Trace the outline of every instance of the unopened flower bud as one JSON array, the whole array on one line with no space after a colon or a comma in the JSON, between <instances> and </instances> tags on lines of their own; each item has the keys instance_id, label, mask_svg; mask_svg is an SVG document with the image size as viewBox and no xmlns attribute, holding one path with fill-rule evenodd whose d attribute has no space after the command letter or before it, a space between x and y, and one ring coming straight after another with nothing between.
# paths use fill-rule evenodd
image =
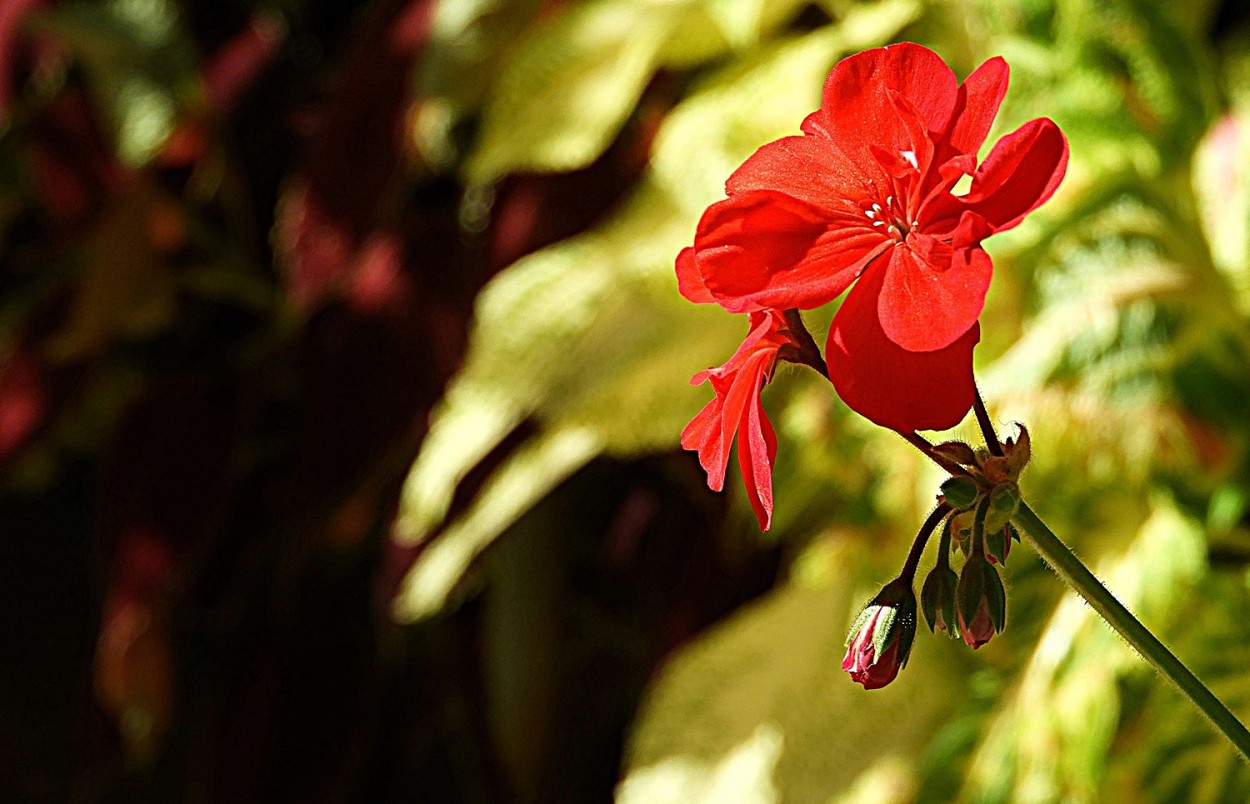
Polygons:
<instances>
[{"instance_id":1,"label":"unopened flower bud","mask_svg":"<svg viewBox=\"0 0 1250 804\"><path fill-rule=\"evenodd\" d=\"M847 638L847 651L841 668L866 689L876 689L887 685L895 679L900 669L906 665L916 630L916 599L910 583L900 578L885 586L859 615Z\"/></svg>"},{"instance_id":2,"label":"unopened flower bud","mask_svg":"<svg viewBox=\"0 0 1250 804\"><path fill-rule=\"evenodd\" d=\"M1018 508L1020 500L1019 492L1015 484L1008 483L995 486L989 494L990 504L987 510L984 527L986 533L1003 529L1015 514Z\"/></svg>"},{"instance_id":3,"label":"unopened flower bud","mask_svg":"<svg viewBox=\"0 0 1250 804\"><path fill-rule=\"evenodd\" d=\"M921 606L931 631L945 631L950 636L955 636L957 631L956 608L956 595L958 576L946 561L942 561L930 571L922 587Z\"/></svg>"},{"instance_id":4,"label":"unopened flower bud","mask_svg":"<svg viewBox=\"0 0 1250 804\"><path fill-rule=\"evenodd\" d=\"M985 552L988 559L992 564L1005 565L1011 547L1013 530L1011 526L1007 525L1003 529L985 533Z\"/></svg>"},{"instance_id":5,"label":"unopened flower bud","mask_svg":"<svg viewBox=\"0 0 1250 804\"><path fill-rule=\"evenodd\" d=\"M975 480L967 475L950 477L941 485L941 492L945 500L954 508L961 511L971 508L979 499L981 491Z\"/></svg>"},{"instance_id":6,"label":"unopened flower bud","mask_svg":"<svg viewBox=\"0 0 1250 804\"><path fill-rule=\"evenodd\" d=\"M997 571L981 552L973 551L960 573L957 591L957 616L962 637L967 644L975 649L989 641L995 633L1002 631L1005 624L1006 600L1005 590Z\"/></svg>"}]
</instances>

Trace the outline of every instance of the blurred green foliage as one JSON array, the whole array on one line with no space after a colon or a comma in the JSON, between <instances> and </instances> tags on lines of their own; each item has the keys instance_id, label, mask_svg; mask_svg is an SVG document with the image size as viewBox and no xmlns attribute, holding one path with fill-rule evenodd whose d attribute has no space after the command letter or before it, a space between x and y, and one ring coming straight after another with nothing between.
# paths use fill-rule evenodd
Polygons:
<instances>
[{"instance_id":1,"label":"blurred green foliage","mask_svg":"<svg viewBox=\"0 0 1250 804\"><path fill-rule=\"evenodd\" d=\"M616 792L622 802L1246 801L1250 769L1023 547L1007 565L1008 629L975 655L957 641L921 635L897 683L866 693L839 671L845 631L863 602L896 572L943 476L903 441L850 413L817 375L784 367L763 396L779 437L774 527L760 535L732 465L724 496L707 492L693 455L676 455L678 434L711 393L687 378L733 354L746 321L678 296L672 262L730 173L762 143L797 131L838 58L892 41L916 40L940 52L961 76L998 53L1012 65L1011 86L992 139L1037 116L1051 116L1069 136L1073 161L1058 194L1019 228L988 241L996 268L976 357L979 382L995 418L1029 425L1035 458L1021 485L1029 503L1244 720L1250 715L1250 28L1225 24L1235 0L566 0L455 0L362 4L385 12L386 47L352 51L326 127L349 132L296 165L286 150L306 143L300 97L260 146L226 127L230 105L212 93L186 18L195 3L166 0L45 3L22 24L57 44L36 56L0 120L0 246L7 248L0 327L4 408L0 432L7 490L54 489L81 457L104 451L122 414L169 375L199 372L245 390L231 408L193 386L160 413L179 422L188 397L251 426L221 450L234 508L211 497L184 542L160 533L227 590L202 602L205 643L184 622L184 686L227 641L220 623L282 622L305 601L318 636L338 602L292 580L357 560L371 580L391 511L384 490L420 440L427 398L413 391L384 416L383 397L419 369L421 392L440 399L404 484L392 536L415 557L391 605L430 671L430 741L451 743L456 784L490 765L515 793L541 789L538 770L560 678L553 611L587 619L600 653L637 669L672 647L646 689L594 689L631 713ZM666 495L675 488L715 538L706 566L746 566L745 557L780 556L769 590L686 642L700 617L617 619L559 597L559 576L588 525L574 495L616 476L602 467L653 460ZM507 239L502 199L520 178L587 175L611 161L637 166L609 210L538 249L517 246L488 271L480 252ZM321 58L300 27L317 3L253 4L254 79L291 32L289 72ZM439 373L459 360L454 295L499 268L476 299L466 356L444 393ZM92 109L43 164L27 153L62 100L71 124ZM485 659L478 699L457 686L457 655L478 650ZM401 142L385 160L352 139L364 128L386 143L394 127ZM56 404L24 395L34 363L48 372ZM620 504L623 520L666 509L642 492ZM607 590L643 610L671 590ZM441 315L417 337L403 326L414 309ZM430 6L429 27L412 36L405 12ZM485 736L464 725L471 703L487 709ZM671 626L647 641L620 623ZM196 768L218 762L211 726ZM336 437L373 451L316 451ZM404 284L402 249L426 283ZM819 343L832 311L807 316ZM159 586L154 610L187 591ZM734 589L697 614L750 597ZM368 85L386 67L412 79ZM484 599L467 629L454 616ZM332 282L317 274L318 257L334 264ZM200 491L194 464L181 480ZM968 422L951 435L975 440Z\"/></svg>"},{"instance_id":2,"label":"blurred green foliage","mask_svg":"<svg viewBox=\"0 0 1250 804\"><path fill-rule=\"evenodd\" d=\"M446 4L426 75L444 125L426 128L431 153L457 150L437 136L480 114L468 151L455 157L468 184L482 189L509 171L570 171L596 160L630 117L655 127L647 168L624 204L592 230L532 254L504 270L479 297L468 359L446 395L405 487L398 538L425 545L395 605L400 618L426 618L448 606L473 560L595 455L631 456L669 449L708 393L683 384L693 372L726 359L746 329L734 316L686 304L676 294L671 262L729 173L762 142L790 133L817 103L824 74L841 55L898 39L918 40L942 53L961 75L992 54L1004 54L1013 70L998 135L1035 116L1052 116L1071 139L1072 165L1058 195L1020 229L989 241L996 268L977 356L982 388L997 419L1026 421L1034 436L1034 464L1023 482L1027 497L1127 603L1245 717L1249 715L1250 586L1250 454L1250 34L1213 28L1215 5L1147 0L978 0L801 4L722 0L585 0L534 17L531 4ZM735 543L784 544L788 581L676 653L652 685L635 723L619 792L622 801L932 801L1245 800L1250 773L1189 709L1023 548L1009 562L1009 630L976 655L945 639L922 638L897 685L865 694L838 671L844 629L858 607L899 564L941 478L893 435L854 418L815 375L786 371L764 395L780 437L775 528L758 538L731 468ZM535 425L531 437L502 459L465 505L451 506L457 487L523 421ZM659 80L674 88L670 109L638 106L644 88ZM468 89L453 80L453 66L472 78Z\"/></svg>"}]
</instances>

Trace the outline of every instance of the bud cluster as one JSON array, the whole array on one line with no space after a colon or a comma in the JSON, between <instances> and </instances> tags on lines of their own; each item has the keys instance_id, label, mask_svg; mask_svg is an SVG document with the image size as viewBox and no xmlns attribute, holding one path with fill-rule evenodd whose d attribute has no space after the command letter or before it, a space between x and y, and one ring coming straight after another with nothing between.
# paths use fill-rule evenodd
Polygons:
<instances>
[{"instance_id":1,"label":"bud cluster","mask_svg":"<svg viewBox=\"0 0 1250 804\"><path fill-rule=\"evenodd\" d=\"M942 484L938 507L923 526L902 573L879 592L858 617L847 638L847 652L841 667L868 690L890 684L907 661L915 634L917 602L912 586L918 559L931 532L942 524L937 561L922 585L919 606L931 631L960 637L975 650L1006 627L1006 593L998 568L1005 564L1013 541L1019 541L1019 534L1011 523L1021 503L1017 480L1031 457L1028 430L1019 424L1017 434L1005 440L994 453L959 442L948 442L932 448L946 460L966 470ZM951 564L951 556L958 551L965 558L958 574Z\"/></svg>"}]
</instances>

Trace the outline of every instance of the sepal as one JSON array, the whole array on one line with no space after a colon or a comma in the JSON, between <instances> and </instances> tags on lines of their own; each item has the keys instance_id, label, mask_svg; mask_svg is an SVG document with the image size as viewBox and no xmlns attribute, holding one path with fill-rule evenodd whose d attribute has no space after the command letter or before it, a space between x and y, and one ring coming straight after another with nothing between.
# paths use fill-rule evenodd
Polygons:
<instances>
[{"instance_id":1,"label":"sepal","mask_svg":"<svg viewBox=\"0 0 1250 804\"><path fill-rule=\"evenodd\" d=\"M939 560L938 564L930 571L923 585L921 595L921 606L931 632L944 631L952 638L958 634L956 607L956 593L958 582L958 576L946 561Z\"/></svg>"}]
</instances>

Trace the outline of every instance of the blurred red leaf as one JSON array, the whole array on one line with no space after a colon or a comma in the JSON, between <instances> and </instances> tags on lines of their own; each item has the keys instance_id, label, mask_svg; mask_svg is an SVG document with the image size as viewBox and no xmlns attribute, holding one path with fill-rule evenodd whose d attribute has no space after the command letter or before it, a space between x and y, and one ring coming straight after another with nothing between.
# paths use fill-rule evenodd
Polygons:
<instances>
[{"instance_id":1,"label":"blurred red leaf","mask_svg":"<svg viewBox=\"0 0 1250 804\"><path fill-rule=\"evenodd\" d=\"M291 297L301 309L310 310L342 285L342 278L369 231L378 225L401 167L403 111L406 107L415 56L428 33L433 3L429 0L404 0L384 4L357 36L326 112L324 127L311 146L302 173L287 186L277 223L280 253L286 268L286 284Z\"/></svg>"},{"instance_id":2,"label":"blurred red leaf","mask_svg":"<svg viewBox=\"0 0 1250 804\"><path fill-rule=\"evenodd\" d=\"M32 9L41 4L44 0L4 0L0 5L0 120L5 115L11 102L14 89L14 80L22 45L20 28L27 13Z\"/></svg>"},{"instance_id":3,"label":"blurred red leaf","mask_svg":"<svg viewBox=\"0 0 1250 804\"><path fill-rule=\"evenodd\" d=\"M42 420L48 403L47 394L38 364L26 344L20 344L0 368L0 467L6 466L11 458L17 454L35 432Z\"/></svg>"},{"instance_id":4,"label":"blurred red leaf","mask_svg":"<svg viewBox=\"0 0 1250 804\"><path fill-rule=\"evenodd\" d=\"M167 544L146 534L135 533L123 540L115 560L95 660L95 688L99 702L117 721L132 757L142 760L148 759L170 725L174 703L174 668L160 592L172 565L172 556Z\"/></svg>"}]
</instances>

